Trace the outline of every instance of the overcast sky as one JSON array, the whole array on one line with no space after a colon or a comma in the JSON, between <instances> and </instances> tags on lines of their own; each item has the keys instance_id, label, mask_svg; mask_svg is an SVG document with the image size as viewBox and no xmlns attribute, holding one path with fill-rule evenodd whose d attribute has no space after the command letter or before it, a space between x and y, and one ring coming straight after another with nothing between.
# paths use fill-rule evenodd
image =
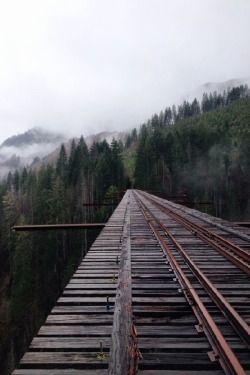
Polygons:
<instances>
[{"instance_id":1,"label":"overcast sky","mask_svg":"<svg viewBox=\"0 0 250 375\"><path fill-rule=\"evenodd\" d=\"M86 135L105 130L122 130L137 126L159 111L206 82L224 81L233 78L250 77L250 0L244 0L0 0L0 144L6 137L23 132L35 126L67 132L69 136Z\"/></svg>"}]
</instances>

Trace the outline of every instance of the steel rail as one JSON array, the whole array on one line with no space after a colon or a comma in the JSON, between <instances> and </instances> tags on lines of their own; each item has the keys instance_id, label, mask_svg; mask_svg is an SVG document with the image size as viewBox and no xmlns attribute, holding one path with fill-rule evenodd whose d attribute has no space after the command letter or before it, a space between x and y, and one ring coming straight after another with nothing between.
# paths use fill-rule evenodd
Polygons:
<instances>
[{"instance_id":1,"label":"steel rail","mask_svg":"<svg viewBox=\"0 0 250 375\"><path fill-rule=\"evenodd\" d=\"M217 234L212 232L198 224L191 222L185 218L170 210L174 216L179 217L182 221L187 223L192 229L196 230L196 228L202 233L210 238L217 240L219 242L232 250L238 255L242 257L245 260L249 262L250 260L250 254L246 251L238 246L227 240L221 236L217 235Z\"/></svg>"},{"instance_id":2,"label":"steel rail","mask_svg":"<svg viewBox=\"0 0 250 375\"><path fill-rule=\"evenodd\" d=\"M167 208L163 205L151 198L151 197L147 196L147 199L151 200L153 203L159 206L170 213L177 218L188 225L195 231L197 229L202 233L206 235L210 238L214 239L223 244L232 250L238 255L242 257L244 259L249 262L250 260L250 256L249 252L248 252L231 242L220 236L215 233L214 233L200 225L193 222L178 214L169 208Z\"/></svg>"},{"instance_id":3,"label":"steel rail","mask_svg":"<svg viewBox=\"0 0 250 375\"><path fill-rule=\"evenodd\" d=\"M170 239L191 269L212 299L216 304L223 314L228 320L235 329L239 335L243 340L250 350L250 328L247 324L236 311L227 301L219 291L211 282L199 268L195 264L183 248L174 237L164 224L163 225L151 211L151 215L153 218Z\"/></svg>"},{"instance_id":4,"label":"steel rail","mask_svg":"<svg viewBox=\"0 0 250 375\"><path fill-rule=\"evenodd\" d=\"M192 222L168 208L156 201L147 195L146 196L143 194L144 197L150 201L156 206L173 218L191 232L214 248L247 274L250 275L250 254L246 251L238 246L218 235L212 232L196 223ZM248 263L244 262L245 259ZM228 252L228 250L233 252Z\"/></svg>"},{"instance_id":5,"label":"steel rail","mask_svg":"<svg viewBox=\"0 0 250 375\"><path fill-rule=\"evenodd\" d=\"M162 229L162 225L158 220L139 198L136 193L136 199L147 221L166 254L171 265L182 287L182 289L200 323L210 343L215 354L226 374L236 374L234 375L246 374L239 361L211 316L201 300L195 289L184 272L160 233L150 218L146 211L150 212L151 216ZM218 292L218 299L220 294L214 286L213 289ZM243 320L243 328L245 329L245 323ZM248 341L249 339L249 333L248 335ZM242 320L240 316L238 317ZM236 315L238 315L235 311Z\"/></svg>"},{"instance_id":6,"label":"steel rail","mask_svg":"<svg viewBox=\"0 0 250 375\"><path fill-rule=\"evenodd\" d=\"M175 239L171 233L167 230L164 230L169 237L177 249L198 279L212 299L216 304L220 310L237 332L250 350L250 328L247 323L246 323L232 306L227 301L219 291L210 281L200 269L195 264L191 259L183 248Z\"/></svg>"}]
</instances>

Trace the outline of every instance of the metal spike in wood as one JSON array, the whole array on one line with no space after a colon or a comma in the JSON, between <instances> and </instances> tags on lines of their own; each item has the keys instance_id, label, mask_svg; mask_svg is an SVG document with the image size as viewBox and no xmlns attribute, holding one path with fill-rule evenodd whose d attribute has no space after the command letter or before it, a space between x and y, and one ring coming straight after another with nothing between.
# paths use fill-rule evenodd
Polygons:
<instances>
[{"instance_id":1,"label":"metal spike in wood","mask_svg":"<svg viewBox=\"0 0 250 375\"><path fill-rule=\"evenodd\" d=\"M106 308L108 311L110 307L109 302L109 296L107 296L107 303Z\"/></svg>"},{"instance_id":2,"label":"metal spike in wood","mask_svg":"<svg viewBox=\"0 0 250 375\"><path fill-rule=\"evenodd\" d=\"M102 361L106 359L106 357L103 351L103 344L101 340L100 342L100 351L98 355L97 354L97 359L101 360Z\"/></svg>"}]
</instances>

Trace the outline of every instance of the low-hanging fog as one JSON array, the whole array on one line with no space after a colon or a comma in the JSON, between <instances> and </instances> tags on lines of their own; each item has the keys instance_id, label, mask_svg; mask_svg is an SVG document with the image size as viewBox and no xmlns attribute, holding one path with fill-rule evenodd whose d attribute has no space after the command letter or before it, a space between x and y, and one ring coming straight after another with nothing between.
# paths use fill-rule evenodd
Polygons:
<instances>
[{"instance_id":1,"label":"low-hanging fog","mask_svg":"<svg viewBox=\"0 0 250 375\"><path fill-rule=\"evenodd\" d=\"M149 118L152 114L159 111L206 82L219 82L234 78L242 78L250 76L249 70L250 62L250 25L249 21L250 5L249 0L175 0L103 0L46 0L42 1L22 0L10 0L1 3L0 20L0 144L9 136L23 132L35 126L66 133L68 137L91 134L106 130L124 130L138 125Z\"/></svg>"}]
</instances>

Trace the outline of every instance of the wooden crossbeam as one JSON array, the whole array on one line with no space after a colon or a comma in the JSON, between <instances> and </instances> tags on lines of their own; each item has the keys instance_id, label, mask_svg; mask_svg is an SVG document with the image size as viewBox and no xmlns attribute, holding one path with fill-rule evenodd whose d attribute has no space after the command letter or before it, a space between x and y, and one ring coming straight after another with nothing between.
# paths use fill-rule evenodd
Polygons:
<instances>
[{"instance_id":1,"label":"wooden crossbeam","mask_svg":"<svg viewBox=\"0 0 250 375\"><path fill-rule=\"evenodd\" d=\"M234 224L245 227L249 227L250 229L250 222L234 222Z\"/></svg>"},{"instance_id":2,"label":"wooden crossbeam","mask_svg":"<svg viewBox=\"0 0 250 375\"><path fill-rule=\"evenodd\" d=\"M105 227L105 223L83 223L81 224L56 224L36 225L26 225L14 226L13 225L12 230L17 231L24 231L43 230L54 230L77 229L88 229L101 228Z\"/></svg>"}]
</instances>

